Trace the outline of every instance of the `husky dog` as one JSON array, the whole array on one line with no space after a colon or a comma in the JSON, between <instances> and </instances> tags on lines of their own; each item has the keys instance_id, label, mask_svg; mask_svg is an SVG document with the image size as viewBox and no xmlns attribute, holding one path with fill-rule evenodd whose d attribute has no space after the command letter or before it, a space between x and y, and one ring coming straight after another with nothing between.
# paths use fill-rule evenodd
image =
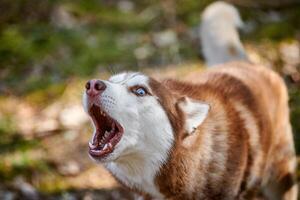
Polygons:
<instances>
[{"instance_id":1,"label":"husky dog","mask_svg":"<svg viewBox=\"0 0 300 200\"><path fill-rule=\"evenodd\" d=\"M225 2L219 1L213 3L206 8L203 13L200 28L200 35L202 50L205 59L208 66L212 66L217 64L221 64L226 62L240 60L246 60L247 57L242 44L239 38L239 34L237 28L241 28L243 24L238 11L235 7Z\"/></svg>"},{"instance_id":2,"label":"husky dog","mask_svg":"<svg viewBox=\"0 0 300 200\"><path fill-rule=\"evenodd\" d=\"M267 68L246 62L229 62L210 69L205 72L196 72L187 77L189 81L165 80L157 80L144 74L131 72L117 74L106 80L93 79L87 82L83 98L84 107L91 119L95 130L89 145L89 154L92 159L104 165L118 181L126 187L140 194L146 199L192 199L215 200L250 199L297 200L297 186L295 180L296 159L289 115L287 88L279 75ZM240 49L239 44L235 48ZM220 15L225 14L220 11Z\"/></svg>"}]
</instances>

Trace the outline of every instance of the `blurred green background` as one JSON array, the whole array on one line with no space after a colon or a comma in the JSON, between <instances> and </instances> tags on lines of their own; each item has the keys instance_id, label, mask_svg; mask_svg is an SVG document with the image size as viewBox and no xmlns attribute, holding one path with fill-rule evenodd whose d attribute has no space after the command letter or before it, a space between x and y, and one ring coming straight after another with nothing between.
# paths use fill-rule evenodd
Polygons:
<instances>
[{"instance_id":1,"label":"blurred green background","mask_svg":"<svg viewBox=\"0 0 300 200\"><path fill-rule=\"evenodd\" d=\"M91 133L89 122L81 107L81 95L85 81L92 77L105 77L123 70L139 70L157 77L169 76L179 77L193 70L204 68L198 34L201 12L212 1L186 0L147 0L13 0L0 0L0 199L132 199L132 194L123 191L107 172L88 159L86 145ZM272 68L280 73L288 85L290 95L291 117L297 150L300 154L300 0L231 0L230 2L237 6L245 23L241 33L241 37L251 60Z\"/></svg>"}]
</instances>

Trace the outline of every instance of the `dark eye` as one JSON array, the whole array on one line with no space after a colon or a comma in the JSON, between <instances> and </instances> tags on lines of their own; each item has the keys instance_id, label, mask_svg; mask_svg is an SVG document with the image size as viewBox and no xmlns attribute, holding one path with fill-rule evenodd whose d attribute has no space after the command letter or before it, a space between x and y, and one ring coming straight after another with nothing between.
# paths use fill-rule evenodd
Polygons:
<instances>
[{"instance_id":1,"label":"dark eye","mask_svg":"<svg viewBox=\"0 0 300 200\"><path fill-rule=\"evenodd\" d=\"M141 88L137 88L132 91L138 96L145 96L147 93L145 89L140 87Z\"/></svg>"}]
</instances>

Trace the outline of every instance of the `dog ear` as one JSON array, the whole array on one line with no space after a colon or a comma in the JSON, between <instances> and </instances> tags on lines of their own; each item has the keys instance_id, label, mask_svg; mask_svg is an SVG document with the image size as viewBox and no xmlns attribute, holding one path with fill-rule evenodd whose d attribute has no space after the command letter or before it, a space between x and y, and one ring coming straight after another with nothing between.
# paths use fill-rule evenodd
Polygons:
<instances>
[{"instance_id":1,"label":"dog ear","mask_svg":"<svg viewBox=\"0 0 300 200\"><path fill-rule=\"evenodd\" d=\"M179 107L185 115L185 129L189 135L190 134L193 133L196 128L200 125L201 125L207 116L210 108L210 106L206 103L196 100L185 97L181 98L178 104Z\"/></svg>"}]
</instances>

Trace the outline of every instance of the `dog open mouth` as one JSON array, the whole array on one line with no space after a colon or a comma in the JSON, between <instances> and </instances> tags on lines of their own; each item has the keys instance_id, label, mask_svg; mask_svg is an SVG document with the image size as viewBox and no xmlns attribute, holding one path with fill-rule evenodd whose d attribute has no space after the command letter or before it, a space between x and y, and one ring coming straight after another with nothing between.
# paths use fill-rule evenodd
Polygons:
<instances>
[{"instance_id":1,"label":"dog open mouth","mask_svg":"<svg viewBox=\"0 0 300 200\"><path fill-rule=\"evenodd\" d=\"M94 157L98 158L102 158L113 152L114 149L117 144L120 140L123 134L123 129L121 125L114 119L111 117L97 105L92 105L92 106L89 111L89 113L92 119L96 129L96 132L93 137L91 142L89 142L89 154Z\"/></svg>"}]
</instances>

